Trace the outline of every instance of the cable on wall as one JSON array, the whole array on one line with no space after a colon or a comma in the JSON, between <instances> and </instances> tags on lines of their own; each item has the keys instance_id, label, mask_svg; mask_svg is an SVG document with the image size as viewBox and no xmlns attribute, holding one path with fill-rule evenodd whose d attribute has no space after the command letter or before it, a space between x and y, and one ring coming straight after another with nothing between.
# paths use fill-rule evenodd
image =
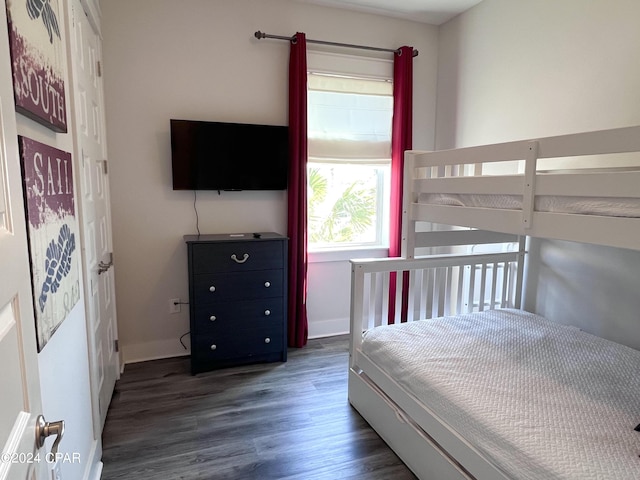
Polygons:
<instances>
[{"instance_id":1,"label":"cable on wall","mask_svg":"<svg viewBox=\"0 0 640 480\"><path fill-rule=\"evenodd\" d=\"M197 198L197 190L194 190L194 199L193 206L196 218L196 226L197 234L200 235L199 222L199 217L196 204Z\"/></svg>"}]
</instances>

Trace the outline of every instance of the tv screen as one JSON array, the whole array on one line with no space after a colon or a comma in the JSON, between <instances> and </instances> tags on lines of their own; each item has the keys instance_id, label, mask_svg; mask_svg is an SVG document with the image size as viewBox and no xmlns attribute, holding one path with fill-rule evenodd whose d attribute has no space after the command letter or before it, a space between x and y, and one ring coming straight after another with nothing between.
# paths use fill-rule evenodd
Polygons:
<instances>
[{"instance_id":1,"label":"tv screen","mask_svg":"<svg viewBox=\"0 0 640 480\"><path fill-rule=\"evenodd\" d=\"M171 135L173 190L282 190L287 188L288 154L288 127L282 126L213 122L170 119Z\"/></svg>"}]
</instances>

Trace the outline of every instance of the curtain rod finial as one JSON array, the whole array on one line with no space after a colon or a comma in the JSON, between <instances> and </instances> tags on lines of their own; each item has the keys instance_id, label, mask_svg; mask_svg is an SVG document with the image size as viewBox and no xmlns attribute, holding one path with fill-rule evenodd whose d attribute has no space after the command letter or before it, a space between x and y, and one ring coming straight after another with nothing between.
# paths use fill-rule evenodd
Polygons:
<instances>
[{"instance_id":1,"label":"curtain rod finial","mask_svg":"<svg viewBox=\"0 0 640 480\"><path fill-rule=\"evenodd\" d=\"M262 39L266 37L266 34L260 31L256 31L254 34L254 36L258 39Z\"/></svg>"}]
</instances>

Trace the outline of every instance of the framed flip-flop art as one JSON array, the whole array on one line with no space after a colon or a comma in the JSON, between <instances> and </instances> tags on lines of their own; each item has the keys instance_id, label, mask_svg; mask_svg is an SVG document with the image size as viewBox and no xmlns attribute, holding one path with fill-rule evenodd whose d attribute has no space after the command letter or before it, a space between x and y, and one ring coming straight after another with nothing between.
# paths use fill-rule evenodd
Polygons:
<instances>
[{"instance_id":1,"label":"framed flip-flop art","mask_svg":"<svg viewBox=\"0 0 640 480\"><path fill-rule=\"evenodd\" d=\"M41 351L80 298L79 267L79 229L76 212L73 183L72 154L19 135L20 158L22 167L32 281L33 288L38 350Z\"/></svg>"}]
</instances>

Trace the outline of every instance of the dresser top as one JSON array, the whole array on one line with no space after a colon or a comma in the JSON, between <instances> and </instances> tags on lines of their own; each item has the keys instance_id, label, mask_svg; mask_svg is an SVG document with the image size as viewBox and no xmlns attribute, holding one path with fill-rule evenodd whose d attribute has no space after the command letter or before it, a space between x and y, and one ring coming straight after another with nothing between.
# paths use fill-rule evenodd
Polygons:
<instances>
[{"instance_id":1,"label":"dresser top","mask_svg":"<svg viewBox=\"0 0 640 480\"><path fill-rule=\"evenodd\" d=\"M183 236L184 241L187 243L198 243L221 242L250 241L275 240L285 240L287 237L277 233L271 232L258 232L254 233L215 234L187 235Z\"/></svg>"}]
</instances>

